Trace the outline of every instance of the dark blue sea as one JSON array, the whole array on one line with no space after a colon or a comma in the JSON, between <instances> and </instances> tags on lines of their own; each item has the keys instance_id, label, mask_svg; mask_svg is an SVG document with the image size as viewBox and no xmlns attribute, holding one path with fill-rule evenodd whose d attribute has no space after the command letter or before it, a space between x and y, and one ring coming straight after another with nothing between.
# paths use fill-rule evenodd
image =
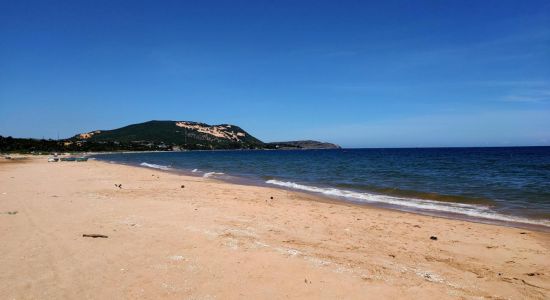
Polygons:
<instances>
[{"instance_id":1,"label":"dark blue sea","mask_svg":"<svg viewBox=\"0 0 550 300\"><path fill-rule=\"evenodd\" d=\"M358 149L275 151L204 151L106 154L96 155L96 159L112 162L166 170L219 179L298 190L326 196L339 200L435 215L500 223L504 222L540 226L550 229L550 147L510 147L506 148L425 148L403 149Z\"/></svg>"}]
</instances>

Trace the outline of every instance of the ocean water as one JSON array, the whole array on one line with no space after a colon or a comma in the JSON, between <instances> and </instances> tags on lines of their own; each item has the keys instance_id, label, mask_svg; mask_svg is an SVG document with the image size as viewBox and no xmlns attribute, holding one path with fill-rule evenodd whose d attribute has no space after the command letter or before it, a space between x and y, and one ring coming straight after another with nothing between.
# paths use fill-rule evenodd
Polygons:
<instances>
[{"instance_id":1,"label":"ocean water","mask_svg":"<svg viewBox=\"0 0 550 300\"><path fill-rule=\"evenodd\" d=\"M95 159L220 179L303 191L341 200L395 209L456 218L472 219L492 223L507 222L550 228L550 147L512 147L508 148L425 148L403 149L353 149L289 151L203 151L148 153L124 153L95 155Z\"/></svg>"}]
</instances>

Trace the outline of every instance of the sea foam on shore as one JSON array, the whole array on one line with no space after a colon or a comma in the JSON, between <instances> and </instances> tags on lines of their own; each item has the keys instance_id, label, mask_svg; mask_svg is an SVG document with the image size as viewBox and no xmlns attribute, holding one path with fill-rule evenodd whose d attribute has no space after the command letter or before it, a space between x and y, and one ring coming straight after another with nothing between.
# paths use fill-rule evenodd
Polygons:
<instances>
[{"instance_id":1,"label":"sea foam on shore","mask_svg":"<svg viewBox=\"0 0 550 300\"><path fill-rule=\"evenodd\" d=\"M550 227L550 221L530 219L517 216L506 215L492 211L489 207L480 205L475 205L460 203L445 202L421 199L399 197L384 195L352 191L333 188L327 188L305 185L292 182L275 180L271 179L266 181L266 183L282 187L322 194L329 196L345 198L352 201L362 203L373 203L384 204L412 209L464 215L475 218L481 218L491 220L507 222L513 222Z\"/></svg>"},{"instance_id":2,"label":"sea foam on shore","mask_svg":"<svg viewBox=\"0 0 550 300\"><path fill-rule=\"evenodd\" d=\"M202 176L206 178L218 175L224 175L224 173L220 172L208 172L206 173Z\"/></svg>"},{"instance_id":3,"label":"sea foam on shore","mask_svg":"<svg viewBox=\"0 0 550 300\"><path fill-rule=\"evenodd\" d=\"M169 170L172 169L168 166L161 165L155 164L144 162L143 162L139 165L142 166L157 169L165 170Z\"/></svg>"}]
</instances>

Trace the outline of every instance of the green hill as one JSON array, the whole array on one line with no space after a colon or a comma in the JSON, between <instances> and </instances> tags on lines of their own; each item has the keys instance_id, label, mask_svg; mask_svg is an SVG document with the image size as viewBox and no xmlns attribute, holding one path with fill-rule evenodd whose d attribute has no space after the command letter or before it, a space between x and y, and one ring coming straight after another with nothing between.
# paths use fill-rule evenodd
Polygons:
<instances>
[{"instance_id":1,"label":"green hill","mask_svg":"<svg viewBox=\"0 0 550 300\"><path fill-rule=\"evenodd\" d=\"M76 135L70 140L81 143L112 143L123 144L154 145L158 148L164 146L172 148L177 147L188 149L235 149L262 148L264 143L251 135L238 126L226 124L215 125L186 121L151 121L143 123L135 124L112 130L98 130L86 133Z\"/></svg>"}]
</instances>

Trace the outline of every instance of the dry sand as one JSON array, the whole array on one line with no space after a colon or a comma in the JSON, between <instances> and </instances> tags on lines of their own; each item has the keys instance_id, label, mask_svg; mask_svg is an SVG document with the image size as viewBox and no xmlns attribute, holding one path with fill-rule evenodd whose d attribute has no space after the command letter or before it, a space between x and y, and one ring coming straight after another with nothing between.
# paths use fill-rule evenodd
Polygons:
<instances>
[{"instance_id":1,"label":"dry sand","mask_svg":"<svg viewBox=\"0 0 550 300\"><path fill-rule=\"evenodd\" d=\"M0 299L262 299L377 299L381 298L438 299L451 298L548 299L550 291L550 234L528 230L439 218L320 200L314 196L277 189L230 184L209 179L176 175L153 170L91 161L84 163L67 162L47 163L44 157L22 161L0 163ZM109 238L88 238L82 234L105 234Z\"/></svg>"}]
</instances>

